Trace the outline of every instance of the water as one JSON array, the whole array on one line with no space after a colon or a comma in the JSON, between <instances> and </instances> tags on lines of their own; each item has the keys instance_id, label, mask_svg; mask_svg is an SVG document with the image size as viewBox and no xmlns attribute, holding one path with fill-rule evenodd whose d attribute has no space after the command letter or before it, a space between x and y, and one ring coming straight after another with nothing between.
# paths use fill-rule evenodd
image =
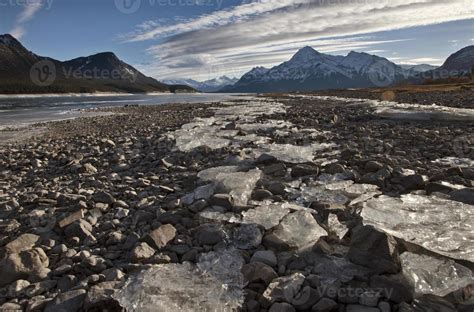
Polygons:
<instances>
[{"instance_id":1,"label":"water","mask_svg":"<svg viewBox=\"0 0 474 312\"><path fill-rule=\"evenodd\" d=\"M160 105L170 103L193 103L214 102L238 98L237 94L153 94L149 95L141 94L139 95L42 95L32 96L28 95L10 96L6 96L0 95L0 128L15 127L21 126L33 123L74 118L85 115L79 111L84 109L130 105Z\"/></svg>"}]
</instances>

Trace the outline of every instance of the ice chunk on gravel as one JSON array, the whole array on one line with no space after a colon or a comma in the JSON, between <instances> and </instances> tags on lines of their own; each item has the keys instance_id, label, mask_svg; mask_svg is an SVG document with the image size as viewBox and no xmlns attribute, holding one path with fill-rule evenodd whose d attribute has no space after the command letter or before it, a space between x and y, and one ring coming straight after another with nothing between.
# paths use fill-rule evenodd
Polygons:
<instances>
[{"instance_id":1,"label":"ice chunk on gravel","mask_svg":"<svg viewBox=\"0 0 474 312\"><path fill-rule=\"evenodd\" d=\"M289 249L299 249L319 240L320 237L328 235L327 233L317 222L312 215L312 214L304 210L299 210L284 217L278 226L274 230L273 234L277 239L285 244Z\"/></svg>"},{"instance_id":2,"label":"ice chunk on gravel","mask_svg":"<svg viewBox=\"0 0 474 312\"><path fill-rule=\"evenodd\" d=\"M255 224L263 226L267 230L277 226L280 222L286 215L290 213L290 210L281 204L263 203L263 204L252 209L242 212L242 222L248 224Z\"/></svg>"},{"instance_id":3,"label":"ice chunk on gravel","mask_svg":"<svg viewBox=\"0 0 474 312\"><path fill-rule=\"evenodd\" d=\"M414 288L416 295L430 294L438 296L444 296L450 293L463 288L474 283L474 278L471 270L449 259L441 258L436 258L426 255L421 255L408 252L404 252L400 257L402 269L404 275Z\"/></svg>"},{"instance_id":4,"label":"ice chunk on gravel","mask_svg":"<svg viewBox=\"0 0 474 312\"><path fill-rule=\"evenodd\" d=\"M122 288L113 296L119 301L120 305L128 311L138 311L142 312L163 311L177 312L184 311L236 311L240 309L244 301L243 284L243 277L240 271L244 260L230 254L218 254L214 252L204 256L197 267L189 263L177 264L164 264L155 266L130 277Z\"/></svg>"},{"instance_id":5,"label":"ice chunk on gravel","mask_svg":"<svg viewBox=\"0 0 474 312\"><path fill-rule=\"evenodd\" d=\"M397 198L382 196L364 203L361 215L365 224L371 225L389 234L439 254L458 259L474 262L474 247L472 243L474 236L474 205L443 199L431 196L407 194Z\"/></svg>"}]
</instances>

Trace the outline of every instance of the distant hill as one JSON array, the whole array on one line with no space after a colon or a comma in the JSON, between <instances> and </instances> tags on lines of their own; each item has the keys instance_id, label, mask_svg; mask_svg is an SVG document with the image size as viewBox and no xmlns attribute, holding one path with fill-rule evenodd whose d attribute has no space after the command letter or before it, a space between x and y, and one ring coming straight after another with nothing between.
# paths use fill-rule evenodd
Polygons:
<instances>
[{"instance_id":1,"label":"distant hill","mask_svg":"<svg viewBox=\"0 0 474 312\"><path fill-rule=\"evenodd\" d=\"M464 48L455 53L448 57L444 64L440 67L429 72L433 75L434 79L439 78L453 77L466 76L470 74L474 67L474 45L472 45Z\"/></svg>"},{"instance_id":2,"label":"distant hill","mask_svg":"<svg viewBox=\"0 0 474 312\"><path fill-rule=\"evenodd\" d=\"M221 77L208 80L200 82L192 79L184 79L164 80L163 82L170 84L176 84L187 85L199 91L204 92L215 92L225 87L230 86L236 83L240 79L234 78L230 78L226 76L221 76Z\"/></svg>"},{"instance_id":3,"label":"distant hill","mask_svg":"<svg viewBox=\"0 0 474 312\"><path fill-rule=\"evenodd\" d=\"M146 76L133 67L122 61L112 52L106 52L62 62L51 58L39 56L28 50L17 40L12 35L0 35L0 93L8 94L39 93L82 93L105 92L119 92L134 93L155 92L196 91L192 88L184 85L168 85Z\"/></svg>"}]
</instances>

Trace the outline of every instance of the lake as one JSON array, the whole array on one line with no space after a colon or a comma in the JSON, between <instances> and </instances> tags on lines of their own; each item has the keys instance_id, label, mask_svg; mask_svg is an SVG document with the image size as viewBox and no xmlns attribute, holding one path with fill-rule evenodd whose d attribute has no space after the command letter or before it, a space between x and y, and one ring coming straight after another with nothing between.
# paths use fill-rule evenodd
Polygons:
<instances>
[{"instance_id":1,"label":"lake","mask_svg":"<svg viewBox=\"0 0 474 312\"><path fill-rule=\"evenodd\" d=\"M0 128L21 126L33 123L60 120L74 118L81 115L80 109L84 109L130 105L159 105L171 103L195 103L214 102L238 98L238 94L209 94L146 94L124 95L108 95L104 94L100 95L16 95L12 96L0 95Z\"/></svg>"}]
</instances>

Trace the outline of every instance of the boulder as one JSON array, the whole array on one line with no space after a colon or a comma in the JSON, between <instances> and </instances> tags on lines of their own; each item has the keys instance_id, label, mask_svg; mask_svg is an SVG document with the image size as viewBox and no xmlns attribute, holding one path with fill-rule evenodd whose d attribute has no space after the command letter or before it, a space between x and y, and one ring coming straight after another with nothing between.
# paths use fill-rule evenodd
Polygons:
<instances>
[{"instance_id":1,"label":"boulder","mask_svg":"<svg viewBox=\"0 0 474 312\"><path fill-rule=\"evenodd\" d=\"M145 242L151 246L157 249L161 249L163 248L171 241L175 238L177 232L174 226L170 224L166 224L161 226L157 229L149 233L144 239Z\"/></svg>"}]
</instances>

